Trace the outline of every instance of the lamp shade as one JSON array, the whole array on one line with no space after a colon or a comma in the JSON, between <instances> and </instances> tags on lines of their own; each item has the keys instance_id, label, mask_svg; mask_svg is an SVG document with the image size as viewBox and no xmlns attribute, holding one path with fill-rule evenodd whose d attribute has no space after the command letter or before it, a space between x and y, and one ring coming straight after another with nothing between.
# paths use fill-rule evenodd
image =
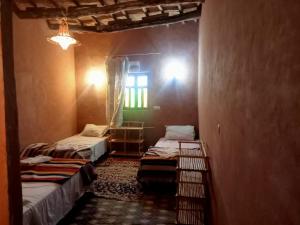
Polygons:
<instances>
[{"instance_id":1,"label":"lamp shade","mask_svg":"<svg viewBox=\"0 0 300 225\"><path fill-rule=\"evenodd\" d=\"M48 37L48 42L49 41L52 43L60 45L63 50L67 50L70 45L78 45L79 43L74 37L73 38L69 32L68 25L66 19L63 19L61 25L60 23L58 34L49 38Z\"/></svg>"}]
</instances>

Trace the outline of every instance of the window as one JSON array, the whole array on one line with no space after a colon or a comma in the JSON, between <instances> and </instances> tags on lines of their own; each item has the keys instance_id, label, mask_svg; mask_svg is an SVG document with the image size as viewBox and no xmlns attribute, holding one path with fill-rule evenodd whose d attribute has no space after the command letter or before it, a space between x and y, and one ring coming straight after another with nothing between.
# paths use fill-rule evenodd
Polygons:
<instances>
[{"instance_id":1,"label":"window","mask_svg":"<svg viewBox=\"0 0 300 225\"><path fill-rule=\"evenodd\" d=\"M125 92L125 97L124 108L127 109L144 109L148 107L148 74L144 72L138 72L136 73L129 73L127 78Z\"/></svg>"}]
</instances>

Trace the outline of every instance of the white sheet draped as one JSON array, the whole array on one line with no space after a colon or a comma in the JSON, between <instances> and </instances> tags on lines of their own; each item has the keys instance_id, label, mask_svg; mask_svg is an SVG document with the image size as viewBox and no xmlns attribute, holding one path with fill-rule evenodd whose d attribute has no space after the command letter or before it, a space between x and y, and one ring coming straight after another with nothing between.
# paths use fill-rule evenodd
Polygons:
<instances>
[{"instance_id":1,"label":"white sheet draped","mask_svg":"<svg viewBox=\"0 0 300 225\"><path fill-rule=\"evenodd\" d=\"M125 89L128 72L128 57L117 57L115 58L111 58L107 59L106 64L106 69L108 76L107 92L106 107L106 116L107 124L113 127L118 127L122 125L123 121L123 113L122 113Z\"/></svg>"}]
</instances>

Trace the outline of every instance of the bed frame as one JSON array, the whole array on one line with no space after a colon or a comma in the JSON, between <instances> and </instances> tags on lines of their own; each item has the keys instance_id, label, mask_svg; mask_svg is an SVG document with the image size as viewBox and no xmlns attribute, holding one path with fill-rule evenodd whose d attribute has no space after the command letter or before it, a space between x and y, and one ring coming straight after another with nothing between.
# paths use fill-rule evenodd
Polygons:
<instances>
[{"instance_id":1,"label":"bed frame","mask_svg":"<svg viewBox=\"0 0 300 225\"><path fill-rule=\"evenodd\" d=\"M161 156L156 156L148 155L145 153L140 161L140 165L137 176L137 179L143 188L151 187L158 184L161 186L165 186L172 187L176 188L176 175L177 161L177 157L165 158L159 157ZM154 145L157 147L164 147L179 148L179 142L176 140L172 140L172 141L162 138ZM198 145L199 141L191 141L188 148L195 148L200 145Z\"/></svg>"}]
</instances>

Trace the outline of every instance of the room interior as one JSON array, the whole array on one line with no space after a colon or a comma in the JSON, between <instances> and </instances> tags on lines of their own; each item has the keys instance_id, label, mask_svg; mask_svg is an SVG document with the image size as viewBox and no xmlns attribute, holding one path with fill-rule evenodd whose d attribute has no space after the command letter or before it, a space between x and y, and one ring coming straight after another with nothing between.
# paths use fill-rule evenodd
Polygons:
<instances>
[{"instance_id":1,"label":"room interior","mask_svg":"<svg viewBox=\"0 0 300 225\"><path fill-rule=\"evenodd\" d=\"M108 69L108 59L125 58L130 62L138 62L138 73L147 74L147 106L141 109L122 108L123 121L143 121L143 153L153 149L161 138L168 136L168 125L193 127L193 141L198 139L204 153L198 158L205 159L205 192L207 191L204 220L201 213L200 218L188 223L178 222L178 202L168 201L173 209L170 215L175 218L169 224L260 225L279 224L295 225L300 224L299 173L299 159L300 107L298 99L300 95L299 74L300 41L299 16L300 4L296 2L273 0L269 1L259 0L248 2L238 0L220 1L215 0L121 1L92 1L18 0L14 1L1 1L1 62L2 66L0 88L0 129L1 195L0 223L6 225L29 224L34 225L40 223L23 219L22 204L21 169L20 160L26 152L20 155L20 151L34 143L70 143L68 138L85 131L87 124L107 125ZM80 43L63 50L60 46L47 41L56 34L65 17L72 36ZM59 218L68 217L59 224L81 224L72 220L78 211L71 209L71 215L66 215L74 205L67 207ZM185 76L167 78L165 69L173 59L172 69ZM128 224L164 224L163 220L159 221L160 214L153 213L159 220L138 220ZM179 163L172 166L172 172L178 195L179 182L176 177L179 170ZM115 204L104 198L91 199L87 204L100 208L97 204L102 201ZM140 156L135 158L141 168L149 166ZM107 152L112 152L109 142L114 138L107 136ZM175 162L180 162L181 146L177 158ZM98 155L93 163L97 170ZM155 173L154 180L159 180L160 174ZM123 160L132 157L127 152ZM81 160L77 153L73 160ZM112 224L121 224L109 218ZM124 201L130 207L130 201ZM80 197L76 191L76 199ZM188 138L182 141L192 141Z\"/></svg>"}]
</instances>

